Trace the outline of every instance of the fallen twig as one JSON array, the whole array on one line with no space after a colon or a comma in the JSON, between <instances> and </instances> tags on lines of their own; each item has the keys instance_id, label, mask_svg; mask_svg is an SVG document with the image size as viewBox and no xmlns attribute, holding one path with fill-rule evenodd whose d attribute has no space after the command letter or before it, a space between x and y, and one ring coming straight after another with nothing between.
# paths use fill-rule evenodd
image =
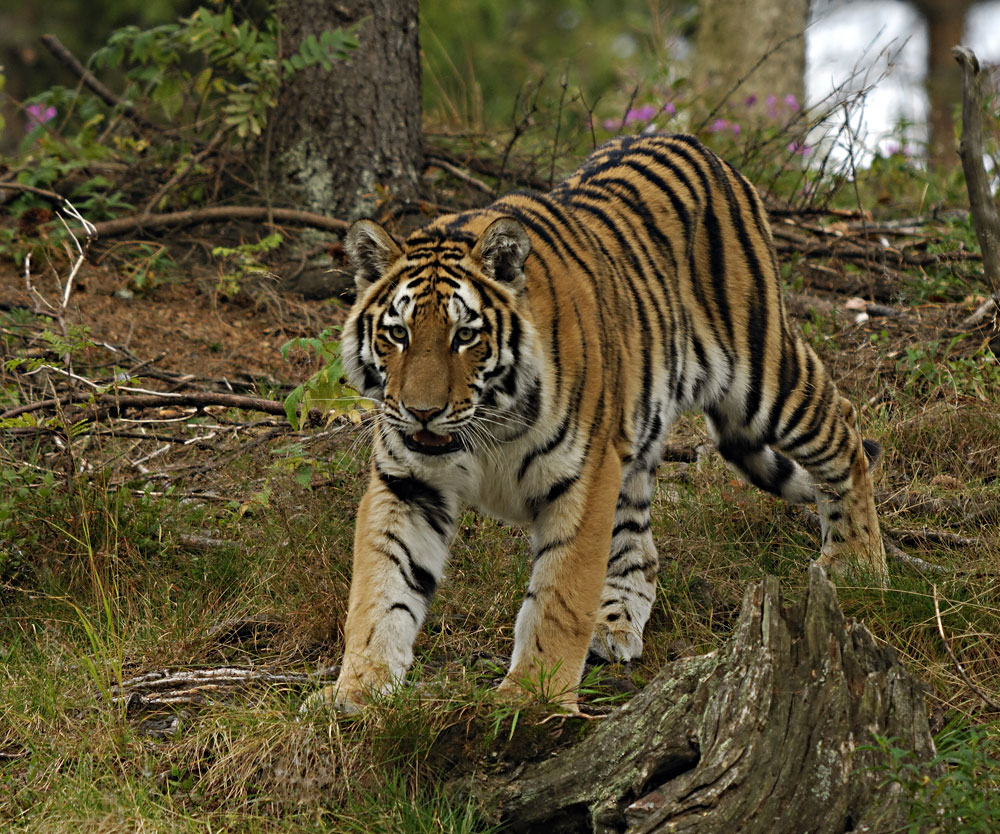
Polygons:
<instances>
[{"instance_id":1,"label":"fallen twig","mask_svg":"<svg viewBox=\"0 0 1000 834\"><path fill-rule=\"evenodd\" d=\"M154 229L182 226L208 222L225 222L235 220L266 221L269 217L278 222L304 225L337 233L345 233L350 224L345 221L305 211L281 208L270 209L265 206L219 206L158 214L144 214L95 223L95 232L100 237L111 237L144 229Z\"/></svg>"},{"instance_id":2,"label":"fallen twig","mask_svg":"<svg viewBox=\"0 0 1000 834\"><path fill-rule=\"evenodd\" d=\"M31 193L49 200L55 202L58 206L62 206L66 200L63 196L53 191L15 182L0 182L0 189Z\"/></svg>"},{"instance_id":3,"label":"fallen twig","mask_svg":"<svg viewBox=\"0 0 1000 834\"><path fill-rule=\"evenodd\" d=\"M74 279L85 260L94 236L94 225L84 218L68 200L63 198L56 214L77 250L77 256L70 268L70 272L61 288L62 296L58 305L49 302L34 286L31 276L31 256L30 252L24 257L24 277L26 289L33 302L35 313L51 317L57 322L64 336L68 335L66 315ZM86 238L86 243L82 245L67 223L64 213L81 225ZM68 356L64 356L64 361L68 364Z\"/></svg>"},{"instance_id":4,"label":"fallen twig","mask_svg":"<svg viewBox=\"0 0 1000 834\"><path fill-rule=\"evenodd\" d=\"M185 547L189 549L203 551L210 551L236 547L238 543L228 540L215 538L210 536L186 533L180 533L178 536L178 542Z\"/></svg>"},{"instance_id":5,"label":"fallen twig","mask_svg":"<svg viewBox=\"0 0 1000 834\"><path fill-rule=\"evenodd\" d=\"M247 667L219 667L217 668L177 670L159 670L132 677L111 688L112 703L124 703L129 713L145 711L156 707L203 704L212 695L226 695L253 684L274 685L282 684L315 685L335 681L338 667L322 668L313 673L283 673Z\"/></svg>"},{"instance_id":6,"label":"fallen twig","mask_svg":"<svg viewBox=\"0 0 1000 834\"><path fill-rule=\"evenodd\" d=\"M114 410L193 406L198 407L221 406L285 416L286 412L283 403L256 397L218 392L192 392L131 395L108 393L94 397L90 395L72 395L30 403L0 413L0 419L7 419L35 411L75 404L91 403L93 409L109 409Z\"/></svg>"},{"instance_id":7,"label":"fallen twig","mask_svg":"<svg viewBox=\"0 0 1000 834\"><path fill-rule=\"evenodd\" d=\"M945 634L941 616L937 586L933 585L933 597L935 612L935 617L939 633L948 654L954 664L959 675L969 688L992 709L1000 711L1000 704L982 691L972 680L955 654L950 641Z\"/></svg>"},{"instance_id":8,"label":"fallen twig","mask_svg":"<svg viewBox=\"0 0 1000 834\"><path fill-rule=\"evenodd\" d=\"M904 543L911 543L919 541L925 541L960 547L973 547L979 544L978 540L946 531L936 530L926 527L918 529L892 529L892 535Z\"/></svg>"},{"instance_id":9,"label":"fallen twig","mask_svg":"<svg viewBox=\"0 0 1000 834\"><path fill-rule=\"evenodd\" d=\"M899 563L907 565L923 573L936 573L940 574L949 573L949 571L946 567L928 562L915 556L906 553L889 539L884 533L883 535L883 544L888 557Z\"/></svg>"},{"instance_id":10,"label":"fallen twig","mask_svg":"<svg viewBox=\"0 0 1000 834\"><path fill-rule=\"evenodd\" d=\"M482 192L492 198L497 195L494 189L468 172L446 160L436 157L425 157L425 164L429 166L437 166L463 182Z\"/></svg>"}]
</instances>

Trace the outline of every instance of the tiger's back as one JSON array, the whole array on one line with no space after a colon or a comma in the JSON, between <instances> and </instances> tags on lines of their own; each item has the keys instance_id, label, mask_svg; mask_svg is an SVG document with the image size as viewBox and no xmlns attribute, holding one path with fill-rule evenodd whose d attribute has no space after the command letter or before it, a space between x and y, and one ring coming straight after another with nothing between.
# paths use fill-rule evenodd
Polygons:
<instances>
[{"instance_id":1,"label":"tiger's back","mask_svg":"<svg viewBox=\"0 0 1000 834\"><path fill-rule=\"evenodd\" d=\"M515 629L515 647L505 687L545 672L571 705L588 648L609 659L637 657L655 592L657 557L649 527L650 500L669 425L682 409L702 409L721 454L751 482L793 501L816 500L823 523L822 561L832 568L862 570L884 580L885 566L865 452L850 406L785 317L769 225L758 197L745 178L690 137L625 137L598 148L572 176L547 195L511 194L486 209L440 218L398 246L379 226L361 220L345 240L358 272L359 296L344 332L343 357L350 379L359 390L383 404L373 455L372 482L359 511L343 670L330 696L347 705L363 700L365 689L392 686L412 660L412 643L445 565L456 514L464 503L531 527L534 556L531 580Z\"/></svg>"}]
</instances>

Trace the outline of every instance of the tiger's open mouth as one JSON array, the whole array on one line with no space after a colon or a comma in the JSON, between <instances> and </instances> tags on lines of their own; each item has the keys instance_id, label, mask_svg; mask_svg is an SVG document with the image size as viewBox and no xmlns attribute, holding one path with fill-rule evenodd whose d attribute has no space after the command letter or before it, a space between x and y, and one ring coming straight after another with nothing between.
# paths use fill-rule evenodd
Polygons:
<instances>
[{"instance_id":1,"label":"tiger's open mouth","mask_svg":"<svg viewBox=\"0 0 1000 834\"><path fill-rule=\"evenodd\" d=\"M403 443L409 450L428 455L437 455L449 453L461 449L462 445L459 436L450 434L440 435L426 429L422 429L411 435L403 434Z\"/></svg>"}]
</instances>

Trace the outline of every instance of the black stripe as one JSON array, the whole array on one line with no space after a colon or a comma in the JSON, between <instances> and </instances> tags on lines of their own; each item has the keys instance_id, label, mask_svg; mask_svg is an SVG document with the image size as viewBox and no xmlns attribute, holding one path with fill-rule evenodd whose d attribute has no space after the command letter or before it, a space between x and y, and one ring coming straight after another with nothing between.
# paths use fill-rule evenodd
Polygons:
<instances>
[{"instance_id":1,"label":"black stripe","mask_svg":"<svg viewBox=\"0 0 1000 834\"><path fill-rule=\"evenodd\" d=\"M654 558L640 563L626 566L620 570L616 570L608 573L608 576L612 576L616 578L622 578L636 572L644 572L648 569L658 567L658 562Z\"/></svg>"},{"instance_id":2,"label":"black stripe","mask_svg":"<svg viewBox=\"0 0 1000 834\"><path fill-rule=\"evenodd\" d=\"M411 589L427 598L431 597L436 589L437 581L431 572L415 562L412 553L407 545L400 538L390 531L383 531L384 537L399 547L404 555L413 578L412 583L404 574L404 578Z\"/></svg>"},{"instance_id":3,"label":"black stripe","mask_svg":"<svg viewBox=\"0 0 1000 834\"><path fill-rule=\"evenodd\" d=\"M640 522L638 521L629 520L618 523L613 529L612 534L612 538L626 531L636 534L645 533L650 529L650 524L648 520Z\"/></svg>"},{"instance_id":4,"label":"black stripe","mask_svg":"<svg viewBox=\"0 0 1000 834\"><path fill-rule=\"evenodd\" d=\"M390 606L389 610L390 614L394 610L402 610L409 614L415 624L419 622L417 615L412 610L409 606L401 602L396 602Z\"/></svg>"},{"instance_id":5,"label":"black stripe","mask_svg":"<svg viewBox=\"0 0 1000 834\"><path fill-rule=\"evenodd\" d=\"M412 476L400 477L391 475L378 469L379 477L400 501L417 507L430 527L439 535L443 536L452 524L443 496L436 488Z\"/></svg>"},{"instance_id":6,"label":"black stripe","mask_svg":"<svg viewBox=\"0 0 1000 834\"><path fill-rule=\"evenodd\" d=\"M533 561L536 562L548 553L557 548L567 545L569 541L565 539L558 539L547 543L539 548L535 553L533 557Z\"/></svg>"}]
</instances>

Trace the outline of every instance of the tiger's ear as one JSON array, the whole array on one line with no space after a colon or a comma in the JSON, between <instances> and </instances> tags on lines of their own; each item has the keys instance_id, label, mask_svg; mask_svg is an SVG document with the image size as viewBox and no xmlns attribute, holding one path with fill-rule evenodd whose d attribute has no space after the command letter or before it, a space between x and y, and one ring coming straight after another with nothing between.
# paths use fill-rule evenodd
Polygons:
<instances>
[{"instance_id":1,"label":"tiger's ear","mask_svg":"<svg viewBox=\"0 0 1000 834\"><path fill-rule=\"evenodd\" d=\"M373 221L364 219L353 222L343 242L345 249L355 270L355 281L358 292L362 292L372 283L380 278L402 253L392 236L381 226Z\"/></svg>"},{"instance_id":2,"label":"tiger's ear","mask_svg":"<svg viewBox=\"0 0 1000 834\"><path fill-rule=\"evenodd\" d=\"M502 217L494 221L483 233L472 250L471 257L480 264L483 270L488 276L501 283L508 284L515 293L519 293L526 283L523 269L524 263L531 250L531 242L522 224L513 218Z\"/></svg>"}]
</instances>

